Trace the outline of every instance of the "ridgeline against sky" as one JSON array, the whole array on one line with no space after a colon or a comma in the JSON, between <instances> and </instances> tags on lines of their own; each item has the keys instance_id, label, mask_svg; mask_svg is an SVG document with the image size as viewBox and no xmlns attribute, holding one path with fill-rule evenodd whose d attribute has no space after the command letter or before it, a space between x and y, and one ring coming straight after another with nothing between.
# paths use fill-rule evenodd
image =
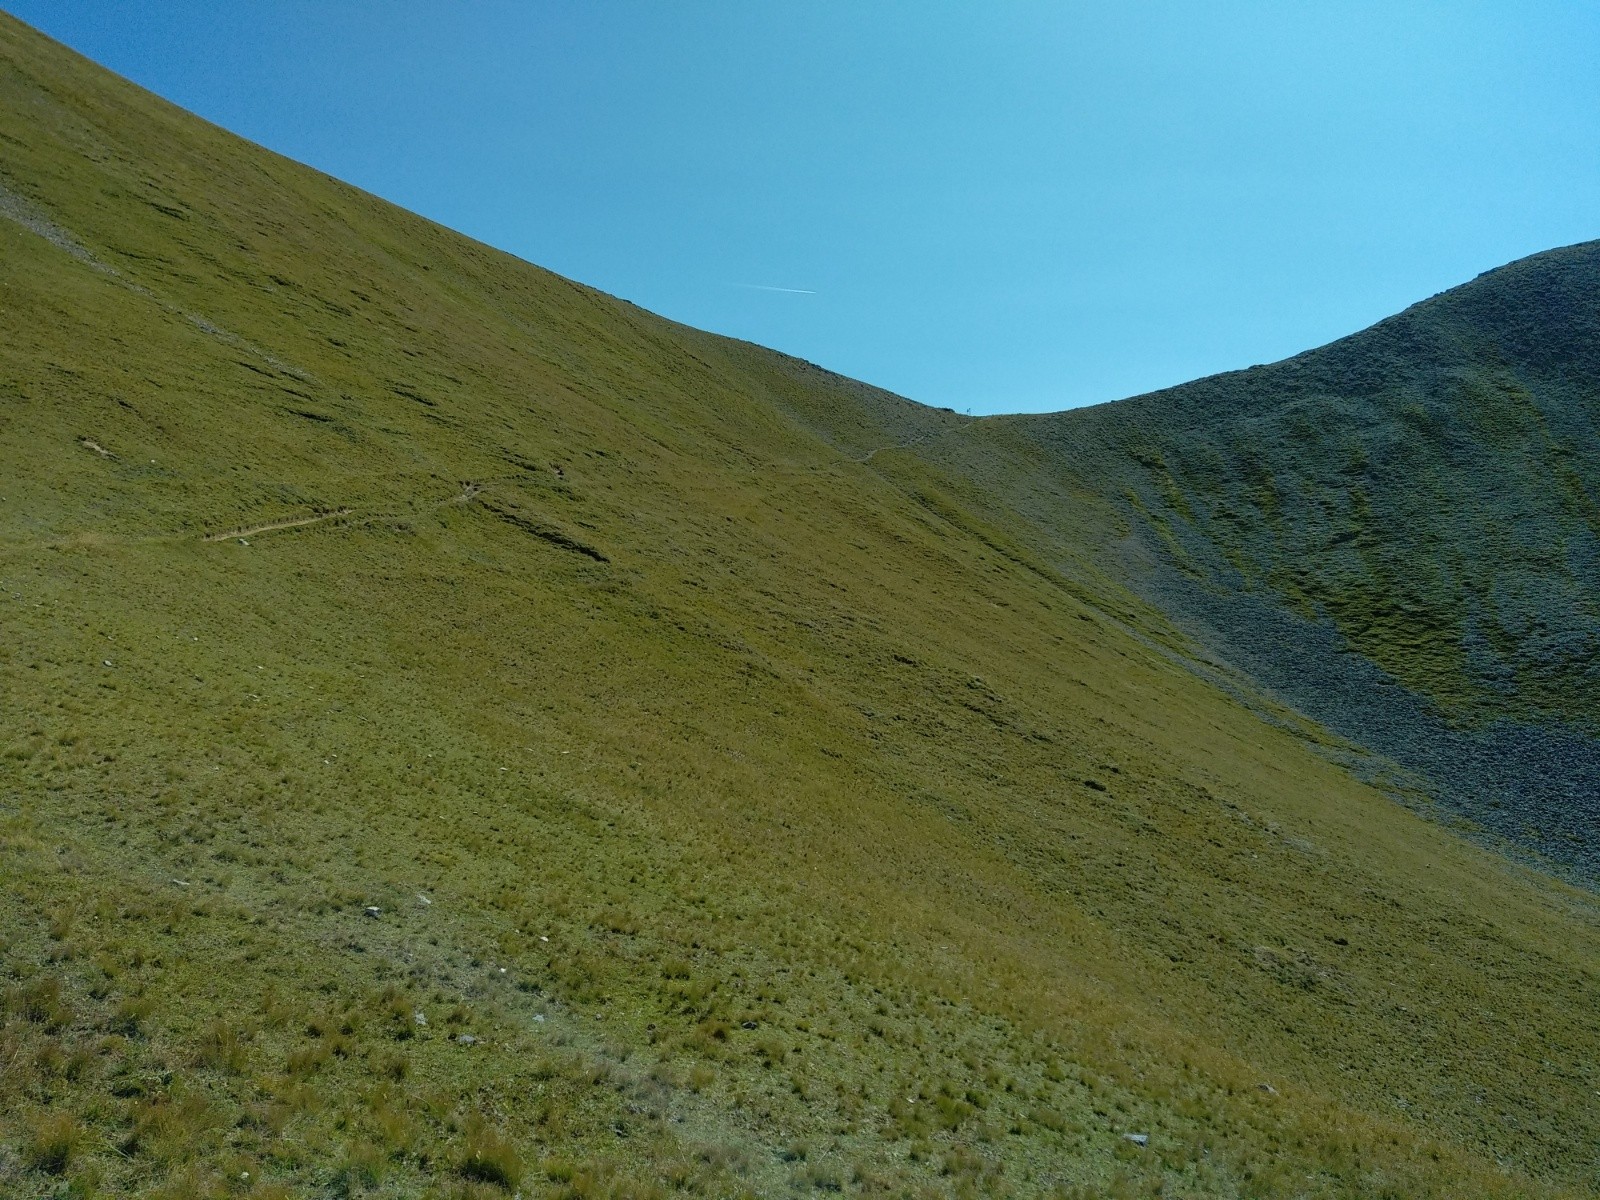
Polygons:
<instances>
[{"instance_id":1,"label":"ridgeline against sky","mask_svg":"<svg viewBox=\"0 0 1600 1200\"><path fill-rule=\"evenodd\" d=\"M1600 203L1600 9L1588 4L1225 3L656 5L477 4L466 10L413 0L377 5L19 0L10 10L132 79L231 129L489 243L695 326L766 344L928 403L981 413L1055 409L1119 398L1318 345L1512 258L1591 237Z\"/></svg>"}]
</instances>

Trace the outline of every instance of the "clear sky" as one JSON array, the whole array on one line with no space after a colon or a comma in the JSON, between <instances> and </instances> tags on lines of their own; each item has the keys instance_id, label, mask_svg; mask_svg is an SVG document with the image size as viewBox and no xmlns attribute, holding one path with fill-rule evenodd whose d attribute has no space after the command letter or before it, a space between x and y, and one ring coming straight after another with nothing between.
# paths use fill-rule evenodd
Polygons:
<instances>
[{"instance_id":1,"label":"clear sky","mask_svg":"<svg viewBox=\"0 0 1600 1200\"><path fill-rule=\"evenodd\" d=\"M1344 334L1491 267L1538 250L1600 236L1600 4L1558 2L1038 2L588 2L0 0L1 6L126 76L235 131L485 241L681 321L771 345L929 403L982 412L1048 409L1097 402L1285 356Z\"/></svg>"}]
</instances>

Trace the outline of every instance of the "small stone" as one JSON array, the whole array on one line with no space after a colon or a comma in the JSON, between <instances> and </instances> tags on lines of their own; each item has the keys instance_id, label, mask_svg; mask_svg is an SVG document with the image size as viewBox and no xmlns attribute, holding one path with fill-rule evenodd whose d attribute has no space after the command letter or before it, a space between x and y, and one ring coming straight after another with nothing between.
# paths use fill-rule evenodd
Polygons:
<instances>
[{"instance_id":1,"label":"small stone","mask_svg":"<svg viewBox=\"0 0 1600 1200\"><path fill-rule=\"evenodd\" d=\"M1269 1083L1263 1082L1258 1084L1258 1089L1269 1095L1276 1095L1278 1090Z\"/></svg>"},{"instance_id":2,"label":"small stone","mask_svg":"<svg viewBox=\"0 0 1600 1200\"><path fill-rule=\"evenodd\" d=\"M113 666L112 660L107 659L103 661L103 666L109 668Z\"/></svg>"},{"instance_id":3,"label":"small stone","mask_svg":"<svg viewBox=\"0 0 1600 1200\"><path fill-rule=\"evenodd\" d=\"M418 901L425 906L431 906L432 902L430 898L423 894L419 893L417 896Z\"/></svg>"},{"instance_id":4,"label":"small stone","mask_svg":"<svg viewBox=\"0 0 1600 1200\"><path fill-rule=\"evenodd\" d=\"M1143 1147L1147 1145L1149 1138L1149 1134L1139 1133L1127 1133L1123 1135L1124 1139L1138 1146Z\"/></svg>"},{"instance_id":5,"label":"small stone","mask_svg":"<svg viewBox=\"0 0 1600 1200\"><path fill-rule=\"evenodd\" d=\"M532 1019L539 1024L545 1022L546 1018L544 1014L535 1014Z\"/></svg>"},{"instance_id":6,"label":"small stone","mask_svg":"<svg viewBox=\"0 0 1600 1200\"><path fill-rule=\"evenodd\" d=\"M249 546L250 544L246 539L240 538L238 543L243 546Z\"/></svg>"},{"instance_id":7,"label":"small stone","mask_svg":"<svg viewBox=\"0 0 1600 1200\"><path fill-rule=\"evenodd\" d=\"M170 882L175 885L181 887L189 887L190 885L188 881L174 878Z\"/></svg>"},{"instance_id":8,"label":"small stone","mask_svg":"<svg viewBox=\"0 0 1600 1200\"><path fill-rule=\"evenodd\" d=\"M473 1035L464 1033L457 1036L456 1040L458 1044L465 1046L475 1045L478 1039Z\"/></svg>"},{"instance_id":9,"label":"small stone","mask_svg":"<svg viewBox=\"0 0 1600 1200\"><path fill-rule=\"evenodd\" d=\"M758 1027L758 1023L753 1020L747 1020L743 1022L741 1027L746 1030L753 1030Z\"/></svg>"},{"instance_id":10,"label":"small stone","mask_svg":"<svg viewBox=\"0 0 1600 1200\"><path fill-rule=\"evenodd\" d=\"M364 911L367 917L375 919L380 917L381 913L381 909L377 906L367 906Z\"/></svg>"},{"instance_id":11,"label":"small stone","mask_svg":"<svg viewBox=\"0 0 1600 1200\"><path fill-rule=\"evenodd\" d=\"M414 1012L414 1021L417 1026L426 1026L428 1023L425 1013L419 1009Z\"/></svg>"}]
</instances>

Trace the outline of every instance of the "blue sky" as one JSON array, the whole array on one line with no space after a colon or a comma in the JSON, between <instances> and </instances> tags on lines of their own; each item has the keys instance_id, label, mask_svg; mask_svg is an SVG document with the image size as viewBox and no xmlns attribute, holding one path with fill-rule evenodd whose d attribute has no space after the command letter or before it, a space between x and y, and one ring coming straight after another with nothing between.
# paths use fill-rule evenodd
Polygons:
<instances>
[{"instance_id":1,"label":"blue sky","mask_svg":"<svg viewBox=\"0 0 1600 1200\"><path fill-rule=\"evenodd\" d=\"M698 3L134 2L0 0L10 11L126 76L235 131L485 241L679 320L776 347L929 403L978 412L1042 410L1107 400L1287 355L1337 337L1514 257L1600 235L1600 6L1589 3L1227 3Z\"/></svg>"}]
</instances>

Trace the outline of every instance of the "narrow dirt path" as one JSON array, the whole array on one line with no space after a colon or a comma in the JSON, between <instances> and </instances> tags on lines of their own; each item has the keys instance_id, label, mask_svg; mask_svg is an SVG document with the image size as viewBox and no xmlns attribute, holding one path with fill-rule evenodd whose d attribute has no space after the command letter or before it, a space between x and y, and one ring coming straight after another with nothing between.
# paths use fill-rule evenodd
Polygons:
<instances>
[{"instance_id":1,"label":"narrow dirt path","mask_svg":"<svg viewBox=\"0 0 1600 1200\"><path fill-rule=\"evenodd\" d=\"M205 535L202 540L208 542L214 542L251 536L272 531L305 526L340 517L350 515L353 510L345 508L306 517L268 523Z\"/></svg>"},{"instance_id":2,"label":"narrow dirt path","mask_svg":"<svg viewBox=\"0 0 1600 1200\"><path fill-rule=\"evenodd\" d=\"M218 542L247 537L280 530L306 526L338 518L352 515L355 510L348 507L341 508L304 517L266 523L203 535L201 540L207 542ZM472 502L486 486L481 483L468 481L463 483L461 492L445 499L434 502L433 508L440 508ZM363 520L373 520L378 514L369 514Z\"/></svg>"},{"instance_id":3,"label":"narrow dirt path","mask_svg":"<svg viewBox=\"0 0 1600 1200\"><path fill-rule=\"evenodd\" d=\"M124 545L180 542L196 536L192 533L149 534L138 536L100 534L93 531L79 531L59 537L35 541L27 540L10 543L0 536L0 551L9 551L54 547L120 544ZM263 523L200 535L199 540L206 543L218 543L286 529L303 527L354 515L355 509L347 506L302 517ZM452 506L470 504L488 487L485 483L466 481L460 492L432 503L429 507L436 510ZM88 439L82 439L80 444L99 453L114 457ZM367 513L361 520L367 522L382 518L386 513Z\"/></svg>"}]
</instances>

